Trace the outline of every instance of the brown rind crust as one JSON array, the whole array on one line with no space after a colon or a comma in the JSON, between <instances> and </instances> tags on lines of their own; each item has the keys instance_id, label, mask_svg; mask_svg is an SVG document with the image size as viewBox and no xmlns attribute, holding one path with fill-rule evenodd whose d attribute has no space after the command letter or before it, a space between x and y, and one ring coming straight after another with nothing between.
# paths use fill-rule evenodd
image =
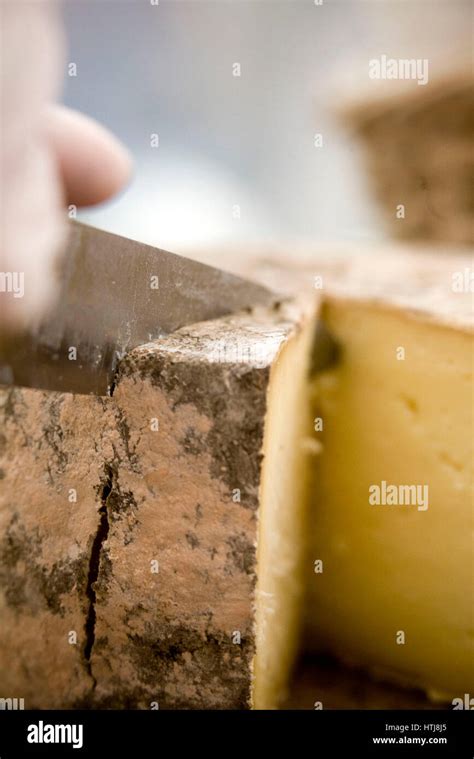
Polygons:
<instances>
[{"instance_id":1,"label":"brown rind crust","mask_svg":"<svg viewBox=\"0 0 474 759\"><path fill-rule=\"evenodd\" d=\"M267 388L270 368L282 343L298 323L298 312L275 308L199 324L132 351L121 363L112 398L103 399L22 389L1 389L0 614L0 697L24 697L26 708L246 708L249 704L254 640L253 615L257 513ZM67 500L71 487L77 490L77 503ZM68 642L69 631L77 632L77 644Z\"/></svg>"},{"instance_id":2,"label":"brown rind crust","mask_svg":"<svg viewBox=\"0 0 474 759\"><path fill-rule=\"evenodd\" d=\"M87 589L93 540L97 529L99 493L104 475L104 461L113 456L114 447L120 456L123 448L115 423L110 400L17 389L1 389L0 397L0 697L25 698L25 708L58 708L71 705L87 696L92 687L92 680L84 657L85 625L88 609ZM77 490L77 502L69 501L71 488ZM69 633L77 635L77 643L68 643Z\"/></svg>"}]
</instances>

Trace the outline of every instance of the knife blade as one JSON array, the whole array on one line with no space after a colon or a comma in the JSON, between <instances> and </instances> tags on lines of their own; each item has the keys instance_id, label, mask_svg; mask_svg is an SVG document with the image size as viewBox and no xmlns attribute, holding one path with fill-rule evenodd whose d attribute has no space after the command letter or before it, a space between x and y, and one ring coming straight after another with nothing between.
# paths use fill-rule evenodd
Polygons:
<instances>
[{"instance_id":1,"label":"knife blade","mask_svg":"<svg viewBox=\"0 0 474 759\"><path fill-rule=\"evenodd\" d=\"M54 307L42 321L20 334L0 334L0 383L86 394L107 395L110 391L118 362L126 352L143 343L160 338L187 324L214 318L254 305L270 305L276 298L275 294L261 286L221 270L169 252L73 221L71 226L68 244L62 260L57 302Z\"/></svg>"}]
</instances>

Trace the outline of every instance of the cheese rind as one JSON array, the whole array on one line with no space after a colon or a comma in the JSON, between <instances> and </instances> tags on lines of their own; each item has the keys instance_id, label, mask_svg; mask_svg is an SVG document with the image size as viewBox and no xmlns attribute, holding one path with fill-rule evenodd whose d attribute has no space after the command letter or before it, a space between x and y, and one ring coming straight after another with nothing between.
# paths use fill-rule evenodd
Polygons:
<instances>
[{"instance_id":1,"label":"cheese rind","mask_svg":"<svg viewBox=\"0 0 474 759\"><path fill-rule=\"evenodd\" d=\"M104 475L103 462L116 454L118 462L125 454L121 436L115 424L111 400L44 392L35 390L0 388L0 687L2 697L22 696L26 708L62 708L83 701L93 689L93 682L83 654L86 642L85 625L89 607L87 592L92 547L98 524L99 493Z\"/></svg>"}]
</instances>

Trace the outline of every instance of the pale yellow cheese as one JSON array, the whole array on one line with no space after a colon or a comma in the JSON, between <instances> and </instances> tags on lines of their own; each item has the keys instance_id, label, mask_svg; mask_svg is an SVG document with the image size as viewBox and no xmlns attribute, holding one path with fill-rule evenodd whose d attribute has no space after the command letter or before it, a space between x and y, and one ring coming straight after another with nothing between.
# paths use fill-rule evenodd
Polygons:
<instances>
[{"instance_id":1,"label":"pale yellow cheese","mask_svg":"<svg viewBox=\"0 0 474 759\"><path fill-rule=\"evenodd\" d=\"M308 507L307 494L311 455L306 444L311 435L310 379L309 374L312 343L314 332L314 319L310 319L284 343L270 373L263 451L263 463L260 490L259 528L257 548L257 586L255 616L256 642L256 654L253 670L253 707L259 709L277 708L285 698L289 675L299 646L304 592L304 566L307 554Z\"/></svg>"},{"instance_id":2,"label":"pale yellow cheese","mask_svg":"<svg viewBox=\"0 0 474 759\"><path fill-rule=\"evenodd\" d=\"M308 643L313 649L330 651L349 663L361 665L383 678L421 687L433 697L450 699L474 690L473 549L473 335L467 326L443 324L424 314L375 302L334 298L324 305L323 320L341 347L339 364L315 378L315 417L322 419L323 430L315 434L323 446L323 453L314 463L311 511L312 534L310 592L307 607ZM376 485L399 504L371 504L377 495ZM410 494L412 505L400 504Z\"/></svg>"}]
</instances>

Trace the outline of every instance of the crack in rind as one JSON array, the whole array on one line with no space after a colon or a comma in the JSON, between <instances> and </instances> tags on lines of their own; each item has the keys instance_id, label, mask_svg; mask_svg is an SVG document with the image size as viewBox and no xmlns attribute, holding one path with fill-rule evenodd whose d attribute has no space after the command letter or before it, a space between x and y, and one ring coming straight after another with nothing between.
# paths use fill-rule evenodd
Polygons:
<instances>
[{"instance_id":1,"label":"crack in rind","mask_svg":"<svg viewBox=\"0 0 474 759\"><path fill-rule=\"evenodd\" d=\"M101 504L99 511L100 518L97 530L92 546L89 564L89 569L86 590L86 596L89 601L86 619L84 627L86 639L83 652L87 671L93 681L93 688L97 684L92 673L91 660L91 655L95 640L96 611L95 607L96 601L96 597L95 584L97 581L99 573L101 556L103 545L107 539L109 531L109 525L107 507L107 502L112 490L113 482L113 471L111 467L106 465L105 469L106 473L106 480L102 487L100 496Z\"/></svg>"}]
</instances>

